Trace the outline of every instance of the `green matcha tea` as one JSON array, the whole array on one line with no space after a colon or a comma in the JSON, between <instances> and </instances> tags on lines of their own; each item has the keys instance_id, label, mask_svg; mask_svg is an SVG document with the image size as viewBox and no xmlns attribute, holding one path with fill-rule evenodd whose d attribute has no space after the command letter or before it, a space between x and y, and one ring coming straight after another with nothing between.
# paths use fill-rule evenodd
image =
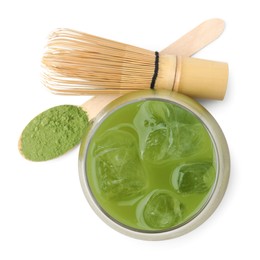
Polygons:
<instances>
[{"instance_id":1,"label":"green matcha tea","mask_svg":"<svg viewBox=\"0 0 260 260\"><path fill-rule=\"evenodd\" d=\"M154 100L145 100L128 104L118 109L109 115L96 130L89 144L86 161L87 178L91 193L106 215L120 224L134 230L149 231L160 231L169 230L190 220L203 208L210 196L216 179L215 150L210 135L201 121L192 113L176 104Z\"/></svg>"}]
</instances>

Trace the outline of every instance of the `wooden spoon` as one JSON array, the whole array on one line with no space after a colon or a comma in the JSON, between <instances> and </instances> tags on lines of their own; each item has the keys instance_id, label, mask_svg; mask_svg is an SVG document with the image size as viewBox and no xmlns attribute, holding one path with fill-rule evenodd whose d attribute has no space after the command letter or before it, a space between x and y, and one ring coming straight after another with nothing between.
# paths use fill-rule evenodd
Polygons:
<instances>
[{"instance_id":1,"label":"wooden spoon","mask_svg":"<svg viewBox=\"0 0 260 260\"><path fill-rule=\"evenodd\" d=\"M211 19L204 22L183 36L178 40L173 43L166 48L161 51L161 53L166 54L176 54L184 56L191 56L206 46L211 42L218 38L224 30L225 25L223 20L217 19ZM116 95L101 95L95 96L89 100L84 103L81 107L88 115L88 119L91 120L107 105L112 101L121 96L120 93ZM23 156L22 147L22 142L21 135L19 139L18 146L19 151Z\"/></svg>"}]
</instances>

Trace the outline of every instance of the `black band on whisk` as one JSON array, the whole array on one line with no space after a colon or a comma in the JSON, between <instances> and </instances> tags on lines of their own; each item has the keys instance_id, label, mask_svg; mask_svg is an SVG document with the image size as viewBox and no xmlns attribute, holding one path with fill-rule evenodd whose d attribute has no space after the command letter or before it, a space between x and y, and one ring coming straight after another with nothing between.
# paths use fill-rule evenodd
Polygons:
<instances>
[{"instance_id":1,"label":"black band on whisk","mask_svg":"<svg viewBox=\"0 0 260 260\"><path fill-rule=\"evenodd\" d=\"M156 80L158 75L159 67L159 52L156 51L155 54L155 65L154 72L151 83L150 88L150 89L154 89Z\"/></svg>"}]
</instances>

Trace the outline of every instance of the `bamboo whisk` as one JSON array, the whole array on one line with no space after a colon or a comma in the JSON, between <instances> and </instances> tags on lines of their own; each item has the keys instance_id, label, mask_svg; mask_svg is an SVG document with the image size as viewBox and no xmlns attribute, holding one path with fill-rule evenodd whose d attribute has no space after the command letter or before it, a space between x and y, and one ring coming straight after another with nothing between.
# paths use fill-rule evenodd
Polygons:
<instances>
[{"instance_id":1,"label":"bamboo whisk","mask_svg":"<svg viewBox=\"0 0 260 260\"><path fill-rule=\"evenodd\" d=\"M158 89L160 88L179 91L192 96L219 99L224 97L227 81L228 74L227 64L218 62L208 61L185 57L179 57L172 55L160 55L155 52L95 36L69 29L58 29L50 35L46 50L42 58L43 74L43 84L53 92L59 94L73 94L77 95L84 94L106 94L125 93L131 91L153 88Z\"/></svg>"}]
</instances>

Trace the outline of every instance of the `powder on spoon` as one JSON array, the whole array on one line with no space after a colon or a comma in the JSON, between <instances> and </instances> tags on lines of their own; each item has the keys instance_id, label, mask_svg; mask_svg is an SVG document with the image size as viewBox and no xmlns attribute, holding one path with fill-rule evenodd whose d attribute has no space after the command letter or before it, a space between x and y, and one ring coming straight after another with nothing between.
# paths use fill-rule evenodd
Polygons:
<instances>
[{"instance_id":1,"label":"powder on spoon","mask_svg":"<svg viewBox=\"0 0 260 260\"><path fill-rule=\"evenodd\" d=\"M52 159L64 154L71 149L81 141L82 136L85 131L88 124L88 118L86 113L79 107L71 105L61 105L49 109L43 112L30 121L23 131L21 137L20 149L24 157L32 161L44 161Z\"/></svg>"}]
</instances>

